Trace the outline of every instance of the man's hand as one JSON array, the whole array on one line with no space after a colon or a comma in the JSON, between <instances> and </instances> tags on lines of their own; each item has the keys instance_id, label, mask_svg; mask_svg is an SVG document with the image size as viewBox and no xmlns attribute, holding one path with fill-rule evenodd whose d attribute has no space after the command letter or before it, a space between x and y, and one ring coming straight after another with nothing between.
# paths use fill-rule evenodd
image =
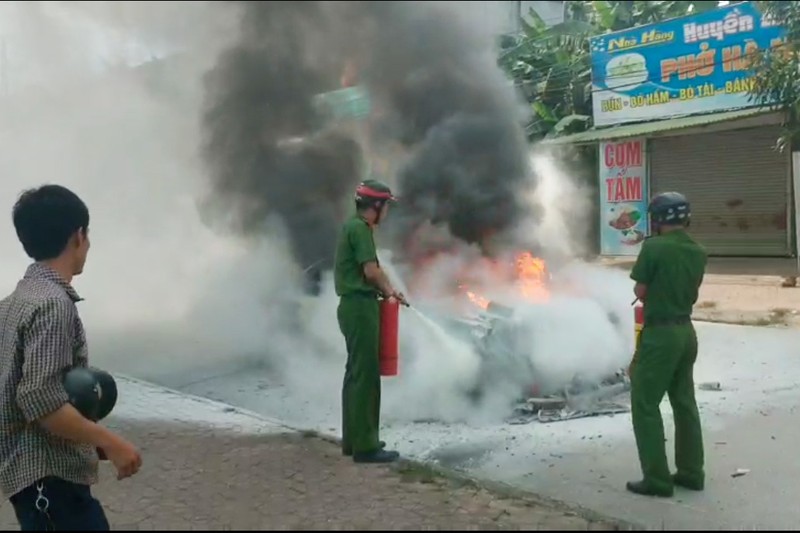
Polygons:
<instances>
[{"instance_id":1,"label":"man's hand","mask_svg":"<svg viewBox=\"0 0 800 533\"><path fill-rule=\"evenodd\" d=\"M378 266L377 262L369 262L364 265L364 274L367 281L377 288L385 297L393 297L397 298L396 294L399 294L394 289L388 279L384 271ZM402 299L398 298L405 305L405 300L401 293Z\"/></svg>"},{"instance_id":2,"label":"man's hand","mask_svg":"<svg viewBox=\"0 0 800 533\"><path fill-rule=\"evenodd\" d=\"M634 293L638 300L644 302L646 298L647 290L647 286L641 283L636 283L634 289Z\"/></svg>"},{"instance_id":3,"label":"man's hand","mask_svg":"<svg viewBox=\"0 0 800 533\"><path fill-rule=\"evenodd\" d=\"M40 422L44 429L53 434L70 441L89 444L100 450L105 457L113 463L118 472L118 479L123 479L135 475L141 466L142 462L138 449L108 429L83 417L71 404L65 403L62 407L42 418Z\"/></svg>"},{"instance_id":4,"label":"man's hand","mask_svg":"<svg viewBox=\"0 0 800 533\"><path fill-rule=\"evenodd\" d=\"M57 436L70 441L92 445L102 453L107 459L112 461L117 469L119 479L129 477L137 472L142 462L138 451L129 443L108 429L87 419L82 415L69 403L65 403L57 410L41 418L39 422L45 430Z\"/></svg>"},{"instance_id":5,"label":"man's hand","mask_svg":"<svg viewBox=\"0 0 800 533\"><path fill-rule=\"evenodd\" d=\"M117 470L117 478L120 480L130 477L136 474L142 465L142 460L138 450L130 443L115 434L109 440L108 444L100 448L114 465Z\"/></svg>"}]
</instances>

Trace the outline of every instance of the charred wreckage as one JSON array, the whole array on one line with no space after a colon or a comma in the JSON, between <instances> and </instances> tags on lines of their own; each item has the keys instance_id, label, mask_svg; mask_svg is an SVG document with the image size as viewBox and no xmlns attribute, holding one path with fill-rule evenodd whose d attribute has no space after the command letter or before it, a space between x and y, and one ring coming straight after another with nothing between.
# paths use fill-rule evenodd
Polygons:
<instances>
[{"instance_id":1,"label":"charred wreckage","mask_svg":"<svg viewBox=\"0 0 800 533\"><path fill-rule=\"evenodd\" d=\"M472 344L481 358L481 368L479 382L466 393L474 404L479 404L490 391L500 388L513 390L516 398L508 421L513 424L522 424L535 421L543 423L628 412L630 408L626 396L630 389L630 380L624 368L598 381L587 379L578 374L561 390L545 390L536 380L536 370L528 355L528 351L519 334L523 325L514 319L514 309L493 302L472 317L440 317L444 328Z\"/></svg>"},{"instance_id":2,"label":"charred wreckage","mask_svg":"<svg viewBox=\"0 0 800 533\"><path fill-rule=\"evenodd\" d=\"M514 307L481 296L472 281L456 280L454 293L466 306L444 309L431 307L424 310L425 314L449 333L473 346L482 361L478 381L463 392L477 406L494 391L510 391L514 399L509 408L508 423L519 424L534 422L545 423L628 412L630 408L629 399L630 381L626 369L620 369L600 379L590 379L577 372L565 386L556 388L540 381L540 375L530 357L529 334L526 330L530 323L520 320ZM529 301L542 303L549 300L553 278L544 261L529 252L518 252L510 263L516 291ZM608 312L606 318L621 333L628 325L612 312ZM497 273L498 260L491 260L492 267ZM507 268L501 275L509 275Z\"/></svg>"}]
</instances>

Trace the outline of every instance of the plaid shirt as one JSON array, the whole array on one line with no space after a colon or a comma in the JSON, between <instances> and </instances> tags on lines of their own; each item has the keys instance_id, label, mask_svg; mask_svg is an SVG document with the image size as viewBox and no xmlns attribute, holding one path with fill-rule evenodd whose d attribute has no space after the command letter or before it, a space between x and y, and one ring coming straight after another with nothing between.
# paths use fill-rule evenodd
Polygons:
<instances>
[{"instance_id":1,"label":"plaid shirt","mask_svg":"<svg viewBox=\"0 0 800 533\"><path fill-rule=\"evenodd\" d=\"M0 489L8 498L45 477L52 476L80 484L92 484L97 481L98 459L94 447L64 440L45 431L36 421L55 411L68 402L62 379L66 371L75 366L86 366L88 353L84 330L75 305L81 299L70 285L48 266L34 262L11 295L0 301Z\"/></svg>"}]
</instances>

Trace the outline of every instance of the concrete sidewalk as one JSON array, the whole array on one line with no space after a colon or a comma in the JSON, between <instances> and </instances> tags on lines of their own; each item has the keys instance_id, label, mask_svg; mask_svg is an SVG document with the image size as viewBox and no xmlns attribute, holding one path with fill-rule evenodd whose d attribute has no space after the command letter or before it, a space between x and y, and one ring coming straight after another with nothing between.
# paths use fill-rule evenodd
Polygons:
<instances>
[{"instance_id":1,"label":"concrete sidewalk","mask_svg":"<svg viewBox=\"0 0 800 533\"><path fill-rule=\"evenodd\" d=\"M502 497L471 485L457 484L409 466L403 471L381 466L358 466L342 457L337 446L310 435L293 432L270 421L216 402L182 395L136 381L120 380L120 403L110 424L142 448L144 469L134 478L118 483L109 464L103 464L101 484L94 491L104 504L114 530L235 530L321 530L344 529L355 530L488 529L615 530L611 523L587 520L567 511L526 497ZM0 508L0 529L17 529L12 507L7 503Z\"/></svg>"},{"instance_id":2,"label":"concrete sidewalk","mask_svg":"<svg viewBox=\"0 0 800 533\"><path fill-rule=\"evenodd\" d=\"M781 326L800 327L800 287L783 287L786 276L796 274L797 262L793 259L729 259L711 258L707 272L693 314L695 320L758 326ZM634 260L630 258L598 260L598 264L618 268L627 272L632 268Z\"/></svg>"},{"instance_id":3,"label":"concrete sidewalk","mask_svg":"<svg viewBox=\"0 0 800 533\"><path fill-rule=\"evenodd\" d=\"M701 287L698 302L695 307L693 315L696 320L701 320L736 324L762 326L783 326L800 327L800 287L781 287L781 281L773 278L767 280L742 276L708 276Z\"/></svg>"}]
</instances>

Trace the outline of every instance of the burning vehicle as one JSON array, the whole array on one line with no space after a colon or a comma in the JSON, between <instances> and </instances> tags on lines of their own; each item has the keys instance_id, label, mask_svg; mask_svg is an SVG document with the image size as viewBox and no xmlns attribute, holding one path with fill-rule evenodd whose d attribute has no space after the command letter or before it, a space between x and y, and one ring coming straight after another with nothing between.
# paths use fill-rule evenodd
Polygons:
<instances>
[{"instance_id":1,"label":"burning vehicle","mask_svg":"<svg viewBox=\"0 0 800 533\"><path fill-rule=\"evenodd\" d=\"M625 370L621 369L601 379L589 379L577 372L566 386L550 383L542 377L543 369L537 368L530 356L530 323L518 318L519 306L549 304L554 288L554 278L545 260L529 251L521 251L496 258L482 257L465 262L462 255L454 254L449 257L427 257L412 267L414 282L410 288L412 299L425 309L425 313L449 333L471 344L482 359L478 382L465 387L464 392L476 406L494 391L504 390L514 399L509 408L512 424L530 421L549 422L603 414L626 412L630 408L619 398L629 390L629 381ZM606 319L621 333L624 325L614 313L607 313ZM431 279L439 290L433 302L425 296L431 294ZM571 287L573 294L580 293L580 287Z\"/></svg>"}]
</instances>

